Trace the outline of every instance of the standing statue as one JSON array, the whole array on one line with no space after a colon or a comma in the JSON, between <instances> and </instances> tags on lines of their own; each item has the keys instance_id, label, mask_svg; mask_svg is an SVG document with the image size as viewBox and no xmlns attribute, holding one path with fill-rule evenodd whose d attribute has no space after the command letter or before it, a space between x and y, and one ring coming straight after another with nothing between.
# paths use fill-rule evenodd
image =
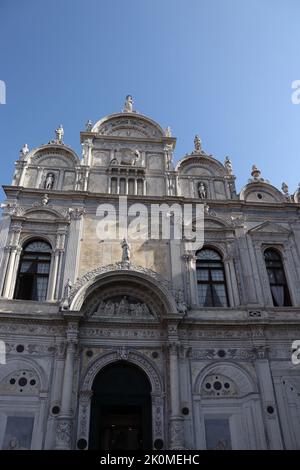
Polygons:
<instances>
[{"instance_id":1,"label":"standing statue","mask_svg":"<svg viewBox=\"0 0 300 470\"><path fill-rule=\"evenodd\" d=\"M198 195L200 199L206 199L207 197L207 193L206 188L203 182L199 182L198 185Z\"/></svg>"},{"instance_id":2,"label":"standing statue","mask_svg":"<svg viewBox=\"0 0 300 470\"><path fill-rule=\"evenodd\" d=\"M229 157L227 155L225 159L224 165L227 171L228 175L232 175L233 173L232 163Z\"/></svg>"},{"instance_id":3,"label":"standing statue","mask_svg":"<svg viewBox=\"0 0 300 470\"><path fill-rule=\"evenodd\" d=\"M194 144L195 148L194 152L197 153L201 153L201 140L199 136L200 135L196 135L194 139Z\"/></svg>"},{"instance_id":4,"label":"standing statue","mask_svg":"<svg viewBox=\"0 0 300 470\"><path fill-rule=\"evenodd\" d=\"M165 130L165 136L168 137L172 137L172 133L171 128L169 125Z\"/></svg>"},{"instance_id":5,"label":"standing statue","mask_svg":"<svg viewBox=\"0 0 300 470\"><path fill-rule=\"evenodd\" d=\"M64 130L62 126L62 124L60 124L60 126L55 130L56 138L56 142L62 144L63 142Z\"/></svg>"},{"instance_id":6,"label":"standing statue","mask_svg":"<svg viewBox=\"0 0 300 470\"><path fill-rule=\"evenodd\" d=\"M180 288L176 293L176 298L177 308L179 313L186 313L187 309L187 305L184 299L183 291Z\"/></svg>"},{"instance_id":7,"label":"standing statue","mask_svg":"<svg viewBox=\"0 0 300 470\"><path fill-rule=\"evenodd\" d=\"M261 172L257 167L256 165L252 165L252 168L251 175L254 179L258 179L260 177L261 173Z\"/></svg>"},{"instance_id":8,"label":"standing statue","mask_svg":"<svg viewBox=\"0 0 300 470\"><path fill-rule=\"evenodd\" d=\"M72 287L72 283L69 277L64 287L64 299L68 299L69 298Z\"/></svg>"},{"instance_id":9,"label":"standing statue","mask_svg":"<svg viewBox=\"0 0 300 470\"><path fill-rule=\"evenodd\" d=\"M284 181L282 184L282 192L286 195L290 194L289 193L289 189L288 186Z\"/></svg>"},{"instance_id":10,"label":"standing statue","mask_svg":"<svg viewBox=\"0 0 300 470\"><path fill-rule=\"evenodd\" d=\"M88 120L85 125L87 133L88 132L90 132L92 130L93 124L91 120Z\"/></svg>"},{"instance_id":11,"label":"standing statue","mask_svg":"<svg viewBox=\"0 0 300 470\"><path fill-rule=\"evenodd\" d=\"M53 173L48 173L45 180L44 187L45 189L49 190L53 189L55 178L55 177Z\"/></svg>"},{"instance_id":12,"label":"standing statue","mask_svg":"<svg viewBox=\"0 0 300 470\"><path fill-rule=\"evenodd\" d=\"M121 244L122 250L122 263L129 263L130 261L130 248L129 244L128 244L126 239L124 238Z\"/></svg>"},{"instance_id":13,"label":"standing statue","mask_svg":"<svg viewBox=\"0 0 300 470\"><path fill-rule=\"evenodd\" d=\"M29 152L29 148L27 143L25 144L24 144L20 151L20 159L24 159L25 157Z\"/></svg>"},{"instance_id":14,"label":"standing statue","mask_svg":"<svg viewBox=\"0 0 300 470\"><path fill-rule=\"evenodd\" d=\"M131 95L127 95L126 98L124 106L123 112L129 112L129 113L133 111L133 99Z\"/></svg>"}]
</instances>

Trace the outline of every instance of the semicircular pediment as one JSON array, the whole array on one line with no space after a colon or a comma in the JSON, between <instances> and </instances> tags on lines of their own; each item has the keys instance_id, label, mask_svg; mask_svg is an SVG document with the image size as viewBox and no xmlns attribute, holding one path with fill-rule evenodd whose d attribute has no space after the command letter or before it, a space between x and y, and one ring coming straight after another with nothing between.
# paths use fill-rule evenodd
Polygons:
<instances>
[{"instance_id":1,"label":"semicircular pediment","mask_svg":"<svg viewBox=\"0 0 300 470\"><path fill-rule=\"evenodd\" d=\"M35 149L29 153L27 158L28 162L32 165L45 165L48 167L61 167L72 168L76 165L80 164L80 160L76 153L69 147L65 145L47 144Z\"/></svg>"},{"instance_id":2,"label":"semicircular pediment","mask_svg":"<svg viewBox=\"0 0 300 470\"><path fill-rule=\"evenodd\" d=\"M188 175L193 175L222 176L226 176L226 171L223 165L213 157L209 155L204 155L198 156L192 155L188 155L179 161L176 167L176 169L181 176Z\"/></svg>"},{"instance_id":3,"label":"semicircular pediment","mask_svg":"<svg viewBox=\"0 0 300 470\"><path fill-rule=\"evenodd\" d=\"M129 115L121 113L119 114L111 115L97 122L91 131L101 135L125 137L150 138L161 138L164 134L162 128L154 121L142 115L133 113Z\"/></svg>"}]
</instances>

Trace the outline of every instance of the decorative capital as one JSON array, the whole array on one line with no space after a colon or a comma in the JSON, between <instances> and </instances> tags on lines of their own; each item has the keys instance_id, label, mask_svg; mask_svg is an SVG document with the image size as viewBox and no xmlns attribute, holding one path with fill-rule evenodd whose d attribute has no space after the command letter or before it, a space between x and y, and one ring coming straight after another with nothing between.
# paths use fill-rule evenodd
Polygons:
<instances>
[{"instance_id":1,"label":"decorative capital","mask_svg":"<svg viewBox=\"0 0 300 470\"><path fill-rule=\"evenodd\" d=\"M91 399L93 395L93 390L81 390L80 393L80 402L83 406L84 405L88 404Z\"/></svg>"},{"instance_id":2,"label":"decorative capital","mask_svg":"<svg viewBox=\"0 0 300 470\"><path fill-rule=\"evenodd\" d=\"M86 212L85 208L83 207L78 208L78 207L76 208L69 208L66 213L67 218L69 218L69 220L80 220L82 217Z\"/></svg>"}]
</instances>

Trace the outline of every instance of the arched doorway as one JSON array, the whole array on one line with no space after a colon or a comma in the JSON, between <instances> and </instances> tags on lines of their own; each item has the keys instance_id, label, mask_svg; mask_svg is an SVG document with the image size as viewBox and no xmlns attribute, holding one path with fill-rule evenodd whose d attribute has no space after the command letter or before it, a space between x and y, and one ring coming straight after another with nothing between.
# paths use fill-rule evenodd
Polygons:
<instances>
[{"instance_id":1,"label":"arched doorway","mask_svg":"<svg viewBox=\"0 0 300 470\"><path fill-rule=\"evenodd\" d=\"M92 388L93 394L91 405L91 411L89 445L89 449L106 450L127 450L148 449L152 449L151 385L145 373L138 367L129 363L121 361L107 366L100 371L95 378Z\"/></svg>"}]
</instances>

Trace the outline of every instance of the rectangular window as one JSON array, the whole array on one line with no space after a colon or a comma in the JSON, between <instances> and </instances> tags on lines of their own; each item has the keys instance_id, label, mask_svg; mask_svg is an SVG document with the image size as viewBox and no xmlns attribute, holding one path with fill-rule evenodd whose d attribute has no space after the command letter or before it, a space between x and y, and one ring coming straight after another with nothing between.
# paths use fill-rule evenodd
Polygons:
<instances>
[{"instance_id":1,"label":"rectangular window","mask_svg":"<svg viewBox=\"0 0 300 470\"><path fill-rule=\"evenodd\" d=\"M231 450L232 448L230 431L229 420L227 419L210 418L205 420L205 426L206 448L208 450Z\"/></svg>"},{"instance_id":2,"label":"rectangular window","mask_svg":"<svg viewBox=\"0 0 300 470\"><path fill-rule=\"evenodd\" d=\"M5 435L2 447L5 450L20 450L24 449L29 450L31 447L31 443L34 420L34 417L24 417L8 416L6 426Z\"/></svg>"}]
</instances>

